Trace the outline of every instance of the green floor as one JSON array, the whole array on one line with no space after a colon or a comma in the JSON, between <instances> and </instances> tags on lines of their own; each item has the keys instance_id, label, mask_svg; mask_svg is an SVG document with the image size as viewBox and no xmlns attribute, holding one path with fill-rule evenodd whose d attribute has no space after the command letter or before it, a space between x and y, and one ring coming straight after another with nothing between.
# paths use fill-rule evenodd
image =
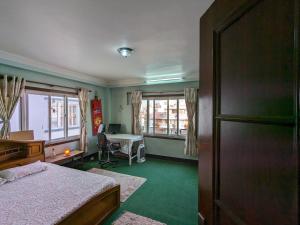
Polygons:
<instances>
[{"instance_id":1,"label":"green floor","mask_svg":"<svg viewBox=\"0 0 300 225\"><path fill-rule=\"evenodd\" d=\"M129 211L141 215L166 223L169 225L197 225L197 188L198 184L197 175L197 167L188 163L170 161L151 158L147 158L146 162L142 164L135 163L129 168L127 160L121 160L115 168L111 167L107 169L117 172L147 178L147 180L125 203L121 203L121 207L106 221L105 225L109 225L125 211ZM80 166L80 169L85 170L95 167L99 167L99 164L95 161L94 161L84 163L84 165Z\"/></svg>"}]
</instances>

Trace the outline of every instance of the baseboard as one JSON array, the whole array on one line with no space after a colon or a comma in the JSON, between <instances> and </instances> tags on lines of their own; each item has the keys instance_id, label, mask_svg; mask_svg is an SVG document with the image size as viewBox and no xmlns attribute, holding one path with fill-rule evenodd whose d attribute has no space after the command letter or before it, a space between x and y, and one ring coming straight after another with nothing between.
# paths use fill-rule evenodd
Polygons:
<instances>
[{"instance_id":1,"label":"baseboard","mask_svg":"<svg viewBox=\"0 0 300 225\"><path fill-rule=\"evenodd\" d=\"M198 160L188 159L174 157L158 155L150 154L146 154L146 157L161 159L166 160L170 160L178 162L183 162L192 164L197 165L198 165ZM98 156L98 152L94 152L96 153L92 153L88 155L86 155L84 156L84 160L88 161L91 159L89 158L94 156L96 159Z\"/></svg>"},{"instance_id":2,"label":"baseboard","mask_svg":"<svg viewBox=\"0 0 300 225\"><path fill-rule=\"evenodd\" d=\"M95 153L86 153L88 154L84 155L84 159L89 161L91 157L96 157L97 159L98 155L98 152L93 152Z\"/></svg>"},{"instance_id":3,"label":"baseboard","mask_svg":"<svg viewBox=\"0 0 300 225\"><path fill-rule=\"evenodd\" d=\"M190 163L196 165L198 165L198 160L188 159L174 157L166 156L158 155L150 154L146 154L146 157L155 158L159 159L170 160L178 162L183 162Z\"/></svg>"}]
</instances>

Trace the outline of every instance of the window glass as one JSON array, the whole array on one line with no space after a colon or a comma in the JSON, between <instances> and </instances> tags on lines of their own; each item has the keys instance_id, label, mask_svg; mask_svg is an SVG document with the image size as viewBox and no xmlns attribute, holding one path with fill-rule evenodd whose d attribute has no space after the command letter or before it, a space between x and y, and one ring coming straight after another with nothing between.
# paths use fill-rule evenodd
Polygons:
<instances>
[{"instance_id":1,"label":"window glass","mask_svg":"<svg viewBox=\"0 0 300 225\"><path fill-rule=\"evenodd\" d=\"M177 99L173 100L174 99L170 100L169 101L169 134L172 135L177 135L177 111L178 113L177 108L178 108L177 105Z\"/></svg>"},{"instance_id":2,"label":"window glass","mask_svg":"<svg viewBox=\"0 0 300 225\"><path fill-rule=\"evenodd\" d=\"M48 127L49 121L48 104L49 98L47 95L29 94L28 95L27 109L28 115L28 126L29 130L34 130L34 135L35 139L39 139L48 141L49 139L49 125Z\"/></svg>"},{"instance_id":3,"label":"window glass","mask_svg":"<svg viewBox=\"0 0 300 225\"><path fill-rule=\"evenodd\" d=\"M11 130L10 130L11 132L20 131L21 129L21 115L20 106L20 102L19 100L15 108L12 116L10 122L10 126ZM0 120L0 129L2 129L3 123L1 119Z\"/></svg>"},{"instance_id":4,"label":"window glass","mask_svg":"<svg viewBox=\"0 0 300 225\"><path fill-rule=\"evenodd\" d=\"M10 125L11 129L12 132L16 131L20 131L21 129L21 115L20 106L20 102L19 100L14 110L14 112L10 121Z\"/></svg>"},{"instance_id":5,"label":"window glass","mask_svg":"<svg viewBox=\"0 0 300 225\"><path fill-rule=\"evenodd\" d=\"M168 100L155 100L155 134L167 134L168 132L168 110L167 112L168 106Z\"/></svg>"},{"instance_id":6,"label":"window glass","mask_svg":"<svg viewBox=\"0 0 300 225\"><path fill-rule=\"evenodd\" d=\"M149 134L153 134L154 130L154 100L149 100L149 131L148 129Z\"/></svg>"},{"instance_id":7,"label":"window glass","mask_svg":"<svg viewBox=\"0 0 300 225\"><path fill-rule=\"evenodd\" d=\"M147 100L142 100L140 115L140 120L142 132L145 133L147 132Z\"/></svg>"},{"instance_id":8,"label":"window glass","mask_svg":"<svg viewBox=\"0 0 300 225\"><path fill-rule=\"evenodd\" d=\"M188 122L186 106L185 101L184 99L179 99L179 135L185 135L187 134Z\"/></svg>"},{"instance_id":9,"label":"window glass","mask_svg":"<svg viewBox=\"0 0 300 225\"><path fill-rule=\"evenodd\" d=\"M67 98L68 106L68 135L69 137L73 136L80 135L80 116L79 99L77 98L73 98L69 97Z\"/></svg>"},{"instance_id":10,"label":"window glass","mask_svg":"<svg viewBox=\"0 0 300 225\"><path fill-rule=\"evenodd\" d=\"M51 109L50 107L51 113L51 139L57 139L64 138L65 136L65 106L64 97L55 96L51 96Z\"/></svg>"},{"instance_id":11,"label":"window glass","mask_svg":"<svg viewBox=\"0 0 300 225\"><path fill-rule=\"evenodd\" d=\"M140 116L143 133L154 135L164 135L175 136L177 135L182 136L186 136L187 132L188 124L187 112L186 107L185 100L183 97L172 96L165 98L156 97L144 99L142 101L141 112Z\"/></svg>"}]
</instances>

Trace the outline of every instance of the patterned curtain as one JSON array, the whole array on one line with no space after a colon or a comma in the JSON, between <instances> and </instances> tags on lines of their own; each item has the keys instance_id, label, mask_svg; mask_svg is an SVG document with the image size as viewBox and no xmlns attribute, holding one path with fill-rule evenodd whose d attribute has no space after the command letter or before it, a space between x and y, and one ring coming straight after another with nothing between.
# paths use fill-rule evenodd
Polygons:
<instances>
[{"instance_id":1,"label":"patterned curtain","mask_svg":"<svg viewBox=\"0 0 300 225\"><path fill-rule=\"evenodd\" d=\"M81 123L80 142L80 150L87 152L88 147L87 132L87 107L89 98L88 94L89 94L87 89L80 89L78 96L79 97L79 101L81 117Z\"/></svg>"},{"instance_id":2,"label":"patterned curtain","mask_svg":"<svg viewBox=\"0 0 300 225\"><path fill-rule=\"evenodd\" d=\"M10 120L12 116L16 106L21 96L24 92L25 88L25 81L23 78L17 77L19 78L13 77L9 82L6 74L3 79L0 80L0 117L3 121L3 126L0 132L0 139L7 139L10 131Z\"/></svg>"},{"instance_id":3,"label":"patterned curtain","mask_svg":"<svg viewBox=\"0 0 300 225\"><path fill-rule=\"evenodd\" d=\"M184 91L185 100L186 104L188 120L188 126L187 135L185 143L185 147L184 151L185 155L193 156L197 156L198 154L196 138L196 134L195 125L196 117L197 97L198 99L197 93L197 89L195 88L186 88Z\"/></svg>"},{"instance_id":4,"label":"patterned curtain","mask_svg":"<svg viewBox=\"0 0 300 225\"><path fill-rule=\"evenodd\" d=\"M142 101L142 92L140 91L133 91L131 95L131 99L133 114L133 134L141 134L142 132L141 133L140 116L140 112Z\"/></svg>"}]
</instances>

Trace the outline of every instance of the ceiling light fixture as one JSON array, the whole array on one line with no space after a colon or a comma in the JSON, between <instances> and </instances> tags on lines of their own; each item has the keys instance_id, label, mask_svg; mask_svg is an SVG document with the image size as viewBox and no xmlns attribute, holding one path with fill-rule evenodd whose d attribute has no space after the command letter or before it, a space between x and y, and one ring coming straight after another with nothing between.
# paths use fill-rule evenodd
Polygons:
<instances>
[{"instance_id":1,"label":"ceiling light fixture","mask_svg":"<svg viewBox=\"0 0 300 225\"><path fill-rule=\"evenodd\" d=\"M125 58L126 58L132 54L134 50L134 49L126 47L122 47L117 50L120 54L122 56Z\"/></svg>"},{"instance_id":2,"label":"ceiling light fixture","mask_svg":"<svg viewBox=\"0 0 300 225\"><path fill-rule=\"evenodd\" d=\"M176 77L178 78L169 78L157 79L147 80L146 83L157 83L161 82L176 81L180 81L184 79L180 77Z\"/></svg>"}]
</instances>

